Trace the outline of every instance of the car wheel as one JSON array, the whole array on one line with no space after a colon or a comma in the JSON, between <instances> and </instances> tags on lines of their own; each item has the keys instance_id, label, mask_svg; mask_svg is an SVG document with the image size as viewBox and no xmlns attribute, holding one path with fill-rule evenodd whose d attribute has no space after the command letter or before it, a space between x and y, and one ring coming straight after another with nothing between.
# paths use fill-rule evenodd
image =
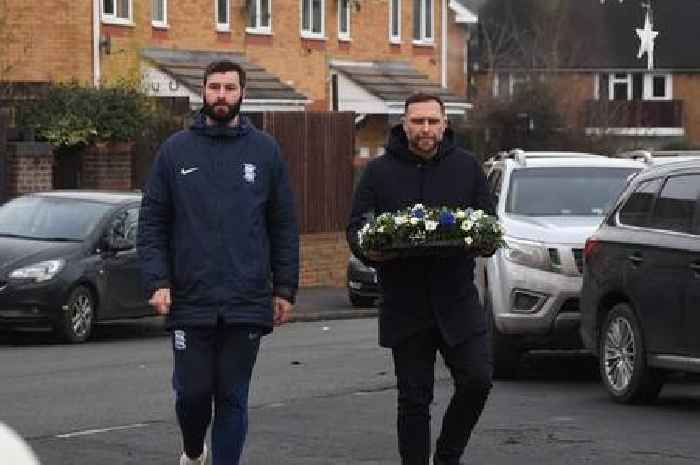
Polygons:
<instances>
[{"instance_id":1,"label":"car wheel","mask_svg":"<svg viewBox=\"0 0 700 465\"><path fill-rule=\"evenodd\" d=\"M493 374L494 378L507 379L513 379L517 378L522 352L518 347L512 344L508 337L499 331L495 324L495 319L488 289L486 289L484 295L484 309L490 329L491 340L493 361Z\"/></svg>"},{"instance_id":2,"label":"car wheel","mask_svg":"<svg viewBox=\"0 0 700 465\"><path fill-rule=\"evenodd\" d=\"M77 286L70 294L65 304L61 310L61 317L56 328L57 335L63 340L70 343L81 343L88 339L93 329L95 316L95 302L91 291L85 286Z\"/></svg>"},{"instance_id":3,"label":"car wheel","mask_svg":"<svg viewBox=\"0 0 700 465\"><path fill-rule=\"evenodd\" d=\"M663 376L658 370L648 367L646 359L646 351L639 321L631 307L625 303L621 303L614 306L605 318L601 331L601 337L599 343L599 360L601 379L606 389L614 400L621 403L639 403L650 402L657 398L663 384Z\"/></svg>"},{"instance_id":4,"label":"car wheel","mask_svg":"<svg viewBox=\"0 0 700 465\"><path fill-rule=\"evenodd\" d=\"M365 308L374 306L375 302L375 298L372 297L362 296L349 292L349 299L353 307Z\"/></svg>"}]
</instances>

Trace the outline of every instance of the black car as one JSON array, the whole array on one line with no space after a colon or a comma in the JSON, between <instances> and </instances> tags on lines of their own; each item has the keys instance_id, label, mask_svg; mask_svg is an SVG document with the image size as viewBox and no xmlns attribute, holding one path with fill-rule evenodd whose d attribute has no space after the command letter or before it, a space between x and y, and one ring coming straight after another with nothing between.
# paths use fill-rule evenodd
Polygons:
<instances>
[{"instance_id":1,"label":"black car","mask_svg":"<svg viewBox=\"0 0 700 465\"><path fill-rule=\"evenodd\" d=\"M358 258L351 254L348 264L347 271L347 285L349 298L353 307L369 307L375 305L376 301L381 295L381 290L378 282L376 270L363 264Z\"/></svg>"},{"instance_id":2,"label":"black car","mask_svg":"<svg viewBox=\"0 0 700 465\"><path fill-rule=\"evenodd\" d=\"M647 169L631 181L615 207L594 235L587 241L584 251L585 262L581 306L581 333L584 344L598 356L602 382L615 401L627 403L653 401L658 395L669 371L700 372L700 235L700 159L665 164Z\"/></svg>"},{"instance_id":3,"label":"black car","mask_svg":"<svg viewBox=\"0 0 700 465\"><path fill-rule=\"evenodd\" d=\"M134 246L141 195L136 193L115 193L80 191L56 191L26 195L13 199L0 207L0 328L14 328L23 326L50 327L65 341L76 343L86 341L96 321L152 315L141 287L136 251Z\"/></svg>"}]
</instances>

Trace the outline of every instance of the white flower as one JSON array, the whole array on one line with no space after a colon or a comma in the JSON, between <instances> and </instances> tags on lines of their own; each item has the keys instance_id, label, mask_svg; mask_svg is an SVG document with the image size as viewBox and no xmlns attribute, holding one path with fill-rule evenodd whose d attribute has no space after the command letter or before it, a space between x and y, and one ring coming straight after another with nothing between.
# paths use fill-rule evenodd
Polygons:
<instances>
[{"instance_id":1,"label":"white flower","mask_svg":"<svg viewBox=\"0 0 700 465\"><path fill-rule=\"evenodd\" d=\"M458 219L464 219L466 216L466 212L463 210L457 210L455 214L455 218Z\"/></svg>"},{"instance_id":2,"label":"white flower","mask_svg":"<svg viewBox=\"0 0 700 465\"><path fill-rule=\"evenodd\" d=\"M424 205L420 203L416 203L411 209L412 210L424 210Z\"/></svg>"},{"instance_id":3,"label":"white flower","mask_svg":"<svg viewBox=\"0 0 700 465\"><path fill-rule=\"evenodd\" d=\"M473 226L473 222L468 220L463 222L462 221L461 228L464 231L469 231L471 230Z\"/></svg>"},{"instance_id":4,"label":"white flower","mask_svg":"<svg viewBox=\"0 0 700 465\"><path fill-rule=\"evenodd\" d=\"M464 241L467 245L471 245L473 243L473 239L470 237L466 237L465 236Z\"/></svg>"},{"instance_id":5,"label":"white flower","mask_svg":"<svg viewBox=\"0 0 700 465\"><path fill-rule=\"evenodd\" d=\"M379 226L381 227L377 228L377 232L379 233L383 233L384 231L384 226Z\"/></svg>"},{"instance_id":6,"label":"white flower","mask_svg":"<svg viewBox=\"0 0 700 465\"><path fill-rule=\"evenodd\" d=\"M484 212L481 210L476 210L470 215L473 220L477 221L484 217Z\"/></svg>"},{"instance_id":7,"label":"white flower","mask_svg":"<svg viewBox=\"0 0 700 465\"><path fill-rule=\"evenodd\" d=\"M437 227L439 222L431 220L426 220L425 223L425 227L427 231L434 231Z\"/></svg>"},{"instance_id":8,"label":"white flower","mask_svg":"<svg viewBox=\"0 0 700 465\"><path fill-rule=\"evenodd\" d=\"M408 222L408 217L404 215L399 216L395 217L394 221L396 225L402 225Z\"/></svg>"},{"instance_id":9,"label":"white flower","mask_svg":"<svg viewBox=\"0 0 700 465\"><path fill-rule=\"evenodd\" d=\"M410 224L415 225L417 225L418 224L420 220L419 219L415 217L411 217L410 220Z\"/></svg>"}]
</instances>

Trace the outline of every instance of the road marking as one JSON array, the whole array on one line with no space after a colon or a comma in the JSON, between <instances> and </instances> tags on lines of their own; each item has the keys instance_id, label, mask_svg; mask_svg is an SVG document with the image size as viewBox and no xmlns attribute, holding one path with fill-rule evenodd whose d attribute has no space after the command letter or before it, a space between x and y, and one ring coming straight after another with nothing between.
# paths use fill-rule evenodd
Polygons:
<instances>
[{"instance_id":1,"label":"road marking","mask_svg":"<svg viewBox=\"0 0 700 465\"><path fill-rule=\"evenodd\" d=\"M117 431L124 430L140 428L148 426L147 424L141 423L136 423L136 424L117 426L99 429L93 429L68 433L64 434L57 435L54 437L64 439L69 438L99 434L107 432Z\"/></svg>"}]
</instances>

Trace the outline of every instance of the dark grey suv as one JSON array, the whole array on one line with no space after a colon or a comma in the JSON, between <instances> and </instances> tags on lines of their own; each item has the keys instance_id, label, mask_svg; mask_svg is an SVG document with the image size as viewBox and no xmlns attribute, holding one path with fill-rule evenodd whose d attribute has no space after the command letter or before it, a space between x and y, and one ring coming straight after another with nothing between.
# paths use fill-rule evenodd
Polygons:
<instances>
[{"instance_id":1,"label":"dark grey suv","mask_svg":"<svg viewBox=\"0 0 700 465\"><path fill-rule=\"evenodd\" d=\"M584 251L585 260L581 306L581 333L584 344L599 357L602 382L612 397L619 402L630 403L650 401L657 397L668 371L700 372L700 233L700 158L690 161L667 163L644 170L631 182L601 226L587 242Z\"/></svg>"}]
</instances>

